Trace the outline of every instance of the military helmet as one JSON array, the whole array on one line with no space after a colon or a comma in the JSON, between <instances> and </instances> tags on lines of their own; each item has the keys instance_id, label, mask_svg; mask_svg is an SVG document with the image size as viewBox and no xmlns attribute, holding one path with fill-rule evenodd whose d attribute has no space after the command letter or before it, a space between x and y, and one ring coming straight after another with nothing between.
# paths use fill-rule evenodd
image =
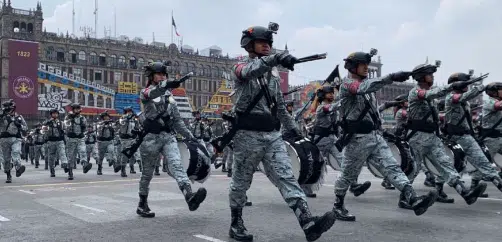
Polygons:
<instances>
[{"instance_id":1,"label":"military helmet","mask_svg":"<svg viewBox=\"0 0 502 242\"><path fill-rule=\"evenodd\" d=\"M70 106L72 110L81 108L81 105L78 103L72 103Z\"/></svg>"},{"instance_id":2,"label":"military helmet","mask_svg":"<svg viewBox=\"0 0 502 242\"><path fill-rule=\"evenodd\" d=\"M273 35L274 31L262 26L252 26L242 31L241 43L241 47L244 48L249 44L254 41L257 40L262 40L267 41L272 47L273 39Z\"/></svg>"},{"instance_id":3,"label":"military helmet","mask_svg":"<svg viewBox=\"0 0 502 242\"><path fill-rule=\"evenodd\" d=\"M471 75L470 74L462 73L455 73L451 75L450 76L448 79L448 84L450 84L456 82L463 82L467 81L471 79Z\"/></svg>"},{"instance_id":4,"label":"military helmet","mask_svg":"<svg viewBox=\"0 0 502 242\"><path fill-rule=\"evenodd\" d=\"M195 116L196 114L200 114L200 111L198 110L194 110L196 111L192 111L192 115Z\"/></svg>"},{"instance_id":5,"label":"military helmet","mask_svg":"<svg viewBox=\"0 0 502 242\"><path fill-rule=\"evenodd\" d=\"M171 62L167 61L163 63L161 62L150 62L145 66L144 67L144 75L148 77L151 76L156 73L163 73L167 75L168 74L168 70L171 64Z\"/></svg>"},{"instance_id":6,"label":"military helmet","mask_svg":"<svg viewBox=\"0 0 502 242\"><path fill-rule=\"evenodd\" d=\"M324 100L326 94L329 93L334 93L334 87L330 85L326 86L324 86L318 89L316 94L318 99L321 101Z\"/></svg>"},{"instance_id":7,"label":"military helmet","mask_svg":"<svg viewBox=\"0 0 502 242\"><path fill-rule=\"evenodd\" d=\"M49 114L52 115L52 113L58 113L59 115L59 110L55 108L53 108L49 110Z\"/></svg>"},{"instance_id":8,"label":"military helmet","mask_svg":"<svg viewBox=\"0 0 502 242\"><path fill-rule=\"evenodd\" d=\"M489 84L485 86L485 91L487 92L491 91L492 92L499 92L497 91L502 90L502 82L492 82L494 83L489 83Z\"/></svg>"},{"instance_id":9,"label":"military helmet","mask_svg":"<svg viewBox=\"0 0 502 242\"><path fill-rule=\"evenodd\" d=\"M123 108L123 110L124 114L128 112L129 111L134 112L132 106L127 106Z\"/></svg>"},{"instance_id":10,"label":"military helmet","mask_svg":"<svg viewBox=\"0 0 502 242\"><path fill-rule=\"evenodd\" d=\"M106 110L104 113L103 111L100 115L100 118L104 118L106 116L110 117L108 116L110 116L108 112Z\"/></svg>"},{"instance_id":11,"label":"military helmet","mask_svg":"<svg viewBox=\"0 0 502 242\"><path fill-rule=\"evenodd\" d=\"M351 53L347 58L343 59L345 62L344 68L350 71L351 70L357 68L359 64L367 64L371 63L371 60L372 56L370 53L360 52L353 52L355 53Z\"/></svg>"},{"instance_id":12,"label":"military helmet","mask_svg":"<svg viewBox=\"0 0 502 242\"><path fill-rule=\"evenodd\" d=\"M437 70L438 66L429 64L421 64L417 66L412 70L412 78L418 81L423 79L426 75L435 73Z\"/></svg>"},{"instance_id":13,"label":"military helmet","mask_svg":"<svg viewBox=\"0 0 502 242\"><path fill-rule=\"evenodd\" d=\"M7 100L6 102L2 103L3 108L15 108L16 106L15 102L11 99Z\"/></svg>"},{"instance_id":14,"label":"military helmet","mask_svg":"<svg viewBox=\"0 0 502 242\"><path fill-rule=\"evenodd\" d=\"M408 98L408 93L406 93L404 94L399 95L393 100L398 101L406 101Z\"/></svg>"}]
</instances>

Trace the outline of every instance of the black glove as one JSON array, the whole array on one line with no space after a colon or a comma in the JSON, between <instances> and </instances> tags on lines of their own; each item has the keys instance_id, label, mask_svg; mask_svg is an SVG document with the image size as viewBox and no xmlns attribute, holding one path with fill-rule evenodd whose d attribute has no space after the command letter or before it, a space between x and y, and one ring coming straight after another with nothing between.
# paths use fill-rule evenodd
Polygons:
<instances>
[{"instance_id":1,"label":"black glove","mask_svg":"<svg viewBox=\"0 0 502 242\"><path fill-rule=\"evenodd\" d=\"M407 72L401 71L399 72L397 72L389 74L389 78L394 82L403 82L409 79L411 72Z\"/></svg>"},{"instance_id":2,"label":"black glove","mask_svg":"<svg viewBox=\"0 0 502 242\"><path fill-rule=\"evenodd\" d=\"M469 83L461 81L457 81L459 82L455 82L451 84L451 87L456 90L461 90L465 88L469 85Z\"/></svg>"},{"instance_id":3,"label":"black glove","mask_svg":"<svg viewBox=\"0 0 502 242\"><path fill-rule=\"evenodd\" d=\"M385 107L389 108L392 107L399 105L399 104L403 102L395 101L389 101L384 103Z\"/></svg>"},{"instance_id":4,"label":"black glove","mask_svg":"<svg viewBox=\"0 0 502 242\"><path fill-rule=\"evenodd\" d=\"M176 81L166 81L165 88L173 89L175 88L179 88L181 86L181 82L179 82L175 80Z\"/></svg>"},{"instance_id":5,"label":"black glove","mask_svg":"<svg viewBox=\"0 0 502 242\"><path fill-rule=\"evenodd\" d=\"M277 55L278 61L279 64L285 68L290 69L288 70L294 71L294 64L296 64L298 60L297 59L297 58L289 54L282 53Z\"/></svg>"}]
</instances>

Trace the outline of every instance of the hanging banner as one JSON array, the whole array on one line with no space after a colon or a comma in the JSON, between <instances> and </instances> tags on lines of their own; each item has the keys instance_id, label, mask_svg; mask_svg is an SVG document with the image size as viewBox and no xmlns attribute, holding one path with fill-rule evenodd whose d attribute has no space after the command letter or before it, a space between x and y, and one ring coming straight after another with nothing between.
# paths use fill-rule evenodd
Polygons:
<instances>
[{"instance_id":1,"label":"hanging banner","mask_svg":"<svg viewBox=\"0 0 502 242\"><path fill-rule=\"evenodd\" d=\"M38 75L38 51L39 43L35 42L16 40L10 40L8 42L9 64L9 96L16 104L16 112L20 114L36 114L38 107L38 81L37 83Z\"/></svg>"},{"instance_id":2,"label":"hanging banner","mask_svg":"<svg viewBox=\"0 0 502 242\"><path fill-rule=\"evenodd\" d=\"M280 85L281 91L284 93L288 92L289 84L289 72L286 72L280 71L279 74L281 80Z\"/></svg>"}]
</instances>

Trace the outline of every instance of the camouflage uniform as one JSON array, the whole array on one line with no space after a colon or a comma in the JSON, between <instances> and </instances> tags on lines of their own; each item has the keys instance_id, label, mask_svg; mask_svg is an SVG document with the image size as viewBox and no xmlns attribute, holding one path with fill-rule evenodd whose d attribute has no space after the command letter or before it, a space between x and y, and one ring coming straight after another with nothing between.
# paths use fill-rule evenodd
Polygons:
<instances>
[{"instance_id":1,"label":"camouflage uniform","mask_svg":"<svg viewBox=\"0 0 502 242\"><path fill-rule=\"evenodd\" d=\"M409 102L408 113L408 126L409 130L407 137L412 148L414 157L419 161L423 161L426 157L441 174L436 180L436 188L439 194L438 201L443 201L448 203L452 202L443 191L443 184L446 182L458 192L466 201L469 204L476 202L479 190L474 193L468 192L460 178L460 176L453 166L452 162L446 152L443 143L436 133L438 129L438 125L431 114L426 120L422 119L429 113L437 113L437 109L433 104L433 100L440 97L445 96L453 89L452 84L442 87L434 87L428 90L422 89L418 86L414 87L409 93L408 102ZM429 105L434 109L430 109Z\"/></svg>"},{"instance_id":2,"label":"camouflage uniform","mask_svg":"<svg viewBox=\"0 0 502 242\"><path fill-rule=\"evenodd\" d=\"M501 123L494 127L493 126L499 122L502 118L502 101L492 97L488 97L490 98L484 100L483 108L482 121L482 130L488 131L486 137L483 141L489 150L491 157L495 157L496 153L502 154L502 123Z\"/></svg>"},{"instance_id":3,"label":"camouflage uniform","mask_svg":"<svg viewBox=\"0 0 502 242\"><path fill-rule=\"evenodd\" d=\"M197 119L192 123L191 128L191 132L198 141L201 144L206 148L210 155L211 156L213 156L214 152L213 147L208 143L204 140L210 140L212 134L211 133L211 128L204 122L200 120L202 119Z\"/></svg>"},{"instance_id":4,"label":"camouflage uniform","mask_svg":"<svg viewBox=\"0 0 502 242\"><path fill-rule=\"evenodd\" d=\"M87 162L86 147L84 137L85 137L86 123L86 118L77 113L77 115L70 113L65 116L64 124L66 139L66 152L69 164L69 168L76 169L77 163L77 159L80 159L80 163L83 167L83 172L86 173L92 168L92 164Z\"/></svg>"},{"instance_id":5,"label":"camouflage uniform","mask_svg":"<svg viewBox=\"0 0 502 242\"><path fill-rule=\"evenodd\" d=\"M8 113L4 113L4 109L0 113L0 128L2 131L0 135L0 145L1 147L0 160L3 165L4 172L7 174L7 183L11 183L11 174L12 164L14 165L16 172L16 177L20 177L25 170L25 166L21 164L21 151L22 133L26 132L28 128L26 123L23 117L15 113L12 114Z\"/></svg>"},{"instance_id":6,"label":"camouflage uniform","mask_svg":"<svg viewBox=\"0 0 502 242\"><path fill-rule=\"evenodd\" d=\"M58 158L61 163L61 167L66 170L64 171L69 173L65 145L64 136L63 123L58 119L50 119L43 124L49 129L46 131L47 143L47 148L46 159L48 160L49 170L50 168L51 177L55 177L55 163ZM70 179L70 173L69 176Z\"/></svg>"},{"instance_id":7,"label":"camouflage uniform","mask_svg":"<svg viewBox=\"0 0 502 242\"><path fill-rule=\"evenodd\" d=\"M114 171L116 172L120 171L120 166L116 162L116 152L114 143L115 135L113 124L111 120L103 120L98 123L97 127L98 153L98 162L97 160L98 168L98 172L97 170L98 175L102 175L102 168L103 160L106 156L107 162L108 160L109 166L114 166Z\"/></svg>"},{"instance_id":8,"label":"camouflage uniform","mask_svg":"<svg viewBox=\"0 0 502 242\"><path fill-rule=\"evenodd\" d=\"M85 134L85 141L86 147L87 161L90 162L90 159L92 158L95 160L96 164L98 160L96 142L97 142L97 137L95 131L87 131Z\"/></svg>"},{"instance_id":9,"label":"camouflage uniform","mask_svg":"<svg viewBox=\"0 0 502 242\"><path fill-rule=\"evenodd\" d=\"M34 148L33 137L31 133L31 132L27 135L26 140L26 144L28 148L27 161L28 159L30 160L32 165L34 164L34 155L35 157Z\"/></svg>"},{"instance_id":10,"label":"camouflage uniform","mask_svg":"<svg viewBox=\"0 0 502 242\"><path fill-rule=\"evenodd\" d=\"M120 151L124 147L129 147L135 140L139 132L139 122L135 119L134 114L127 114L120 118L118 122L118 133L120 140L120 144L117 149ZM121 177L127 177L125 170L126 165L129 164L130 169L130 173L135 174L134 168L134 164L136 161L140 164L140 154L137 150L130 159L123 154L119 152L119 162L121 166Z\"/></svg>"},{"instance_id":11,"label":"camouflage uniform","mask_svg":"<svg viewBox=\"0 0 502 242\"><path fill-rule=\"evenodd\" d=\"M41 156L45 156L45 151L43 147L45 143L45 138L43 134L41 132L40 128L38 128L34 131L33 135L34 151L34 156L36 168L38 168Z\"/></svg>"}]
</instances>

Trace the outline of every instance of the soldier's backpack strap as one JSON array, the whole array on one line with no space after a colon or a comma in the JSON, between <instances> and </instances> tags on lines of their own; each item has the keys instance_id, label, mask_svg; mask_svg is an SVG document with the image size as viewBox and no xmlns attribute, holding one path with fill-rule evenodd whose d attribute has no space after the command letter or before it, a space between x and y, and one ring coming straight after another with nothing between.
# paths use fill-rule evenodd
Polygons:
<instances>
[{"instance_id":1,"label":"soldier's backpack strap","mask_svg":"<svg viewBox=\"0 0 502 242\"><path fill-rule=\"evenodd\" d=\"M412 130L411 133L406 136L405 135L405 140L408 141L419 131L417 130ZM433 113L431 108L431 110L427 113L427 114L423 116L422 121L426 121L431 115ZM405 132L406 132L410 129L409 128L408 126ZM430 107L432 107L431 105Z\"/></svg>"}]
</instances>

